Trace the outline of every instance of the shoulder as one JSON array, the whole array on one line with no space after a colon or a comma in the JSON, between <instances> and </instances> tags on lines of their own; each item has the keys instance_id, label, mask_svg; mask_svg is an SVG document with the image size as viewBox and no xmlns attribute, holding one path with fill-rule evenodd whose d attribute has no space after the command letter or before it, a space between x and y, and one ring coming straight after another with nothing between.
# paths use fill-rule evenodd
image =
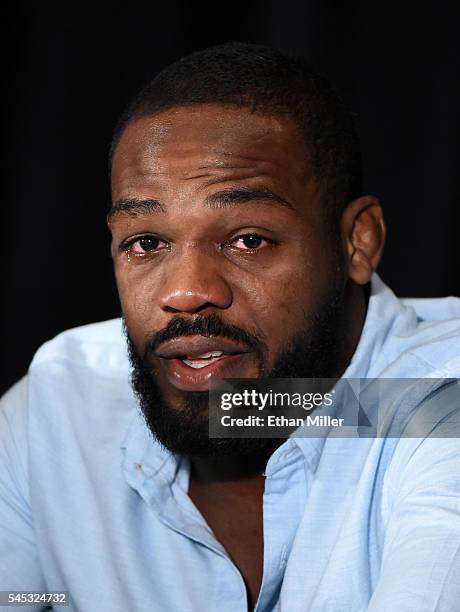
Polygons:
<instances>
[{"instance_id":1,"label":"shoulder","mask_svg":"<svg viewBox=\"0 0 460 612\"><path fill-rule=\"evenodd\" d=\"M460 377L460 298L453 297L441 298L399 298L376 276L373 285L373 291L369 305L369 326L371 330L370 369L369 377L388 377L399 378L431 376L437 378Z\"/></svg>"},{"instance_id":2,"label":"shoulder","mask_svg":"<svg viewBox=\"0 0 460 612\"><path fill-rule=\"evenodd\" d=\"M413 337L413 344L409 351L432 368L431 376L443 378L460 376L460 298L452 297L441 298L407 299L400 300L406 308L415 312L416 322Z\"/></svg>"},{"instance_id":3,"label":"shoulder","mask_svg":"<svg viewBox=\"0 0 460 612\"><path fill-rule=\"evenodd\" d=\"M66 330L41 346L35 354L30 367L29 374L48 366L56 362L67 363L69 367L83 367L99 373L104 372L109 373L127 370L127 357L121 319L113 319L106 321L90 324Z\"/></svg>"},{"instance_id":4,"label":"shoulder","mask_svg":"<svg viewBox=\"0 0 460 612\"><path fill-rule=\"evenodd\" d=\"M413 377L454 378L460 377L460 322L449 321L444 323L439 322L421 326L412 338L404 339L400 342L401 352L394 362L383 375L388 377L407 376ZM407 340L413 340L412 345L406 348ZM395 349L399 348L395 338Z\"/></svg>"},{"instance_id":5,"label":"shoulder","mask_svg":"<svg viewBox=\"0 0 460 612\"><path fill-rule=\"evenodd\" d=\"M129 383L130 368L120 318L83 326L65 331L41 346L34 356L26 376L6 393L0 402L0 416L4 419L3 434L10 437L12 433L22 438L21 446L29 445L43 446L51 440L54 447L61 446L63 439L78 438L80 447L99 438L121 442L132 419L137 410L137 405Z\"/></svg>"}]
</instances>

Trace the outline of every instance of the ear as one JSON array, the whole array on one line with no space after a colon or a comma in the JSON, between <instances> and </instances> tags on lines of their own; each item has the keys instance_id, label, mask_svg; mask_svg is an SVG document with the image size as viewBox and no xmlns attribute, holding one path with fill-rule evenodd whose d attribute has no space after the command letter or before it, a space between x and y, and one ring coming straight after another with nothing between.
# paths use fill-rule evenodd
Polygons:
<instances>
[{"instance_id":1,"label":"ear","mask_svg":"<svg viewBox=\"0 0 460 612\"><path fill-rule=\"evenodd\" d=\"M386 236L386 227L384 222L382 209L378 200L372 196L362 196L350 202L345 209L341 218L341 231L347 253L349 277L356 283L360 285L366 284L377 267L382 255Z\"/></svg>"}]
</instances>

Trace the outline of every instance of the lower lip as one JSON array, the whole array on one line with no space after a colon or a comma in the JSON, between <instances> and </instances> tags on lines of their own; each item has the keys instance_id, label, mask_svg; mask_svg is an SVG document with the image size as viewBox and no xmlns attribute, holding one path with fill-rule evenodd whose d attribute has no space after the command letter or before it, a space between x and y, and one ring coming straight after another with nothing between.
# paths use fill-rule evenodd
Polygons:
<instances>
[{"instance_id":1,"label":"lower lip","mask_svg":"<svg viewBox=\"0 0 460 612\"><path fill-rule=\"evenodd\" d=\"M211 377L220 378L245 378L244 374L245 366L250 359L251 353L236 353L238 354L225 355L210 362L209 365L199 368L194 368L186 364L180 359L163 359L169 381L172 385L181 390L188 391L209 391L209 381Z\"/></svg>"}]
</instances>

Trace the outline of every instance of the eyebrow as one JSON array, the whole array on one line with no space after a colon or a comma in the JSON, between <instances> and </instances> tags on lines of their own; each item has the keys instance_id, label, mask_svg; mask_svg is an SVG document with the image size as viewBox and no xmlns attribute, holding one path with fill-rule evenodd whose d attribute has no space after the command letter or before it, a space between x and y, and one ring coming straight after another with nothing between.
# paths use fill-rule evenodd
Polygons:
<instances>
[{"instance_id":1,"label":"eyebrow","mask_svg":"<svg viewBox=\"0 0 460 612\"><path fill-rule=\"evenodd\" d=\"M226 189L212 194L206 198L206 204L209 208L216 209L257 201L262 201L283 206L295 210L291 203L274 192L270 189L264 188L239 187Z\"/></svg>"},{"instance_id":2,"label":"eyebrow","mask_svg":"<svg viewBox=\"0 0 460 612\"><path fill-rule=\"evenodd\" d=\"M273 205L279 205L292 210L295 210L291 203L270 189L264 188L237 187L239 188L230 188L216 192L206 198L205 203L208 208L215 209L220 209L237 205L258 201L258 202ZM106 217L109 223L115 215L126 214L133 217L154 213L165 212L164 208L158 200L152 199L129 198L115 201Z\"/></svg>"},{"instance_id":3,"label":"eyebrow","mask_svg":"<svg viewBox=\"0 0 460 612\"><path fill-rule=\"evenodd\" d=\"M140 216L144 214L150 214L154 212L165 212L163 207L159 201L152 199L130 198L122 199L115 201L106 217L107 222L109 222L116 216L123 214L133 217Z\"/></svg>"}]
</instances>

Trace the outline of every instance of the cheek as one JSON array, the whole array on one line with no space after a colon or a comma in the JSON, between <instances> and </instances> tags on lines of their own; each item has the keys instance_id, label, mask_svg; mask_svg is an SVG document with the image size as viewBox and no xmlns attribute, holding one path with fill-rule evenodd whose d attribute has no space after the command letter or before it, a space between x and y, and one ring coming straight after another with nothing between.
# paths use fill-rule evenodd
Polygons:
<instances>
[{"instance_id":1,"label":"cheek","mask_svg":"<svg viewBox=\"0 0 460 612\"><path fill-rule=\"evenodd\" d=\"M315 296L318 291L315 267L307 263L307 259L299 257L262 276L253 276L241 279L235 294L235 305L239 302L237 293L241 293L241 303L245 304L246 314L250 320L254 321L265 337L268 344L274 348L302 326L305 320L305 316L312 311L315 301Z\"/></svg>"},{"instance_id":2,"label":"cheek","mask_svg":"<svg viewBox=\"0 0 460 612\"><path fill-rule=\"evenodd\" d=\"M154 276L140 273L142 271L129 269L129 265L121 265L115 267L115 276L121 305L124 318L131 337L135 343L143 342L146 334L151 333L152 327L152 315L158 289L158 282Z\"/></svg>"}]
</instances>

